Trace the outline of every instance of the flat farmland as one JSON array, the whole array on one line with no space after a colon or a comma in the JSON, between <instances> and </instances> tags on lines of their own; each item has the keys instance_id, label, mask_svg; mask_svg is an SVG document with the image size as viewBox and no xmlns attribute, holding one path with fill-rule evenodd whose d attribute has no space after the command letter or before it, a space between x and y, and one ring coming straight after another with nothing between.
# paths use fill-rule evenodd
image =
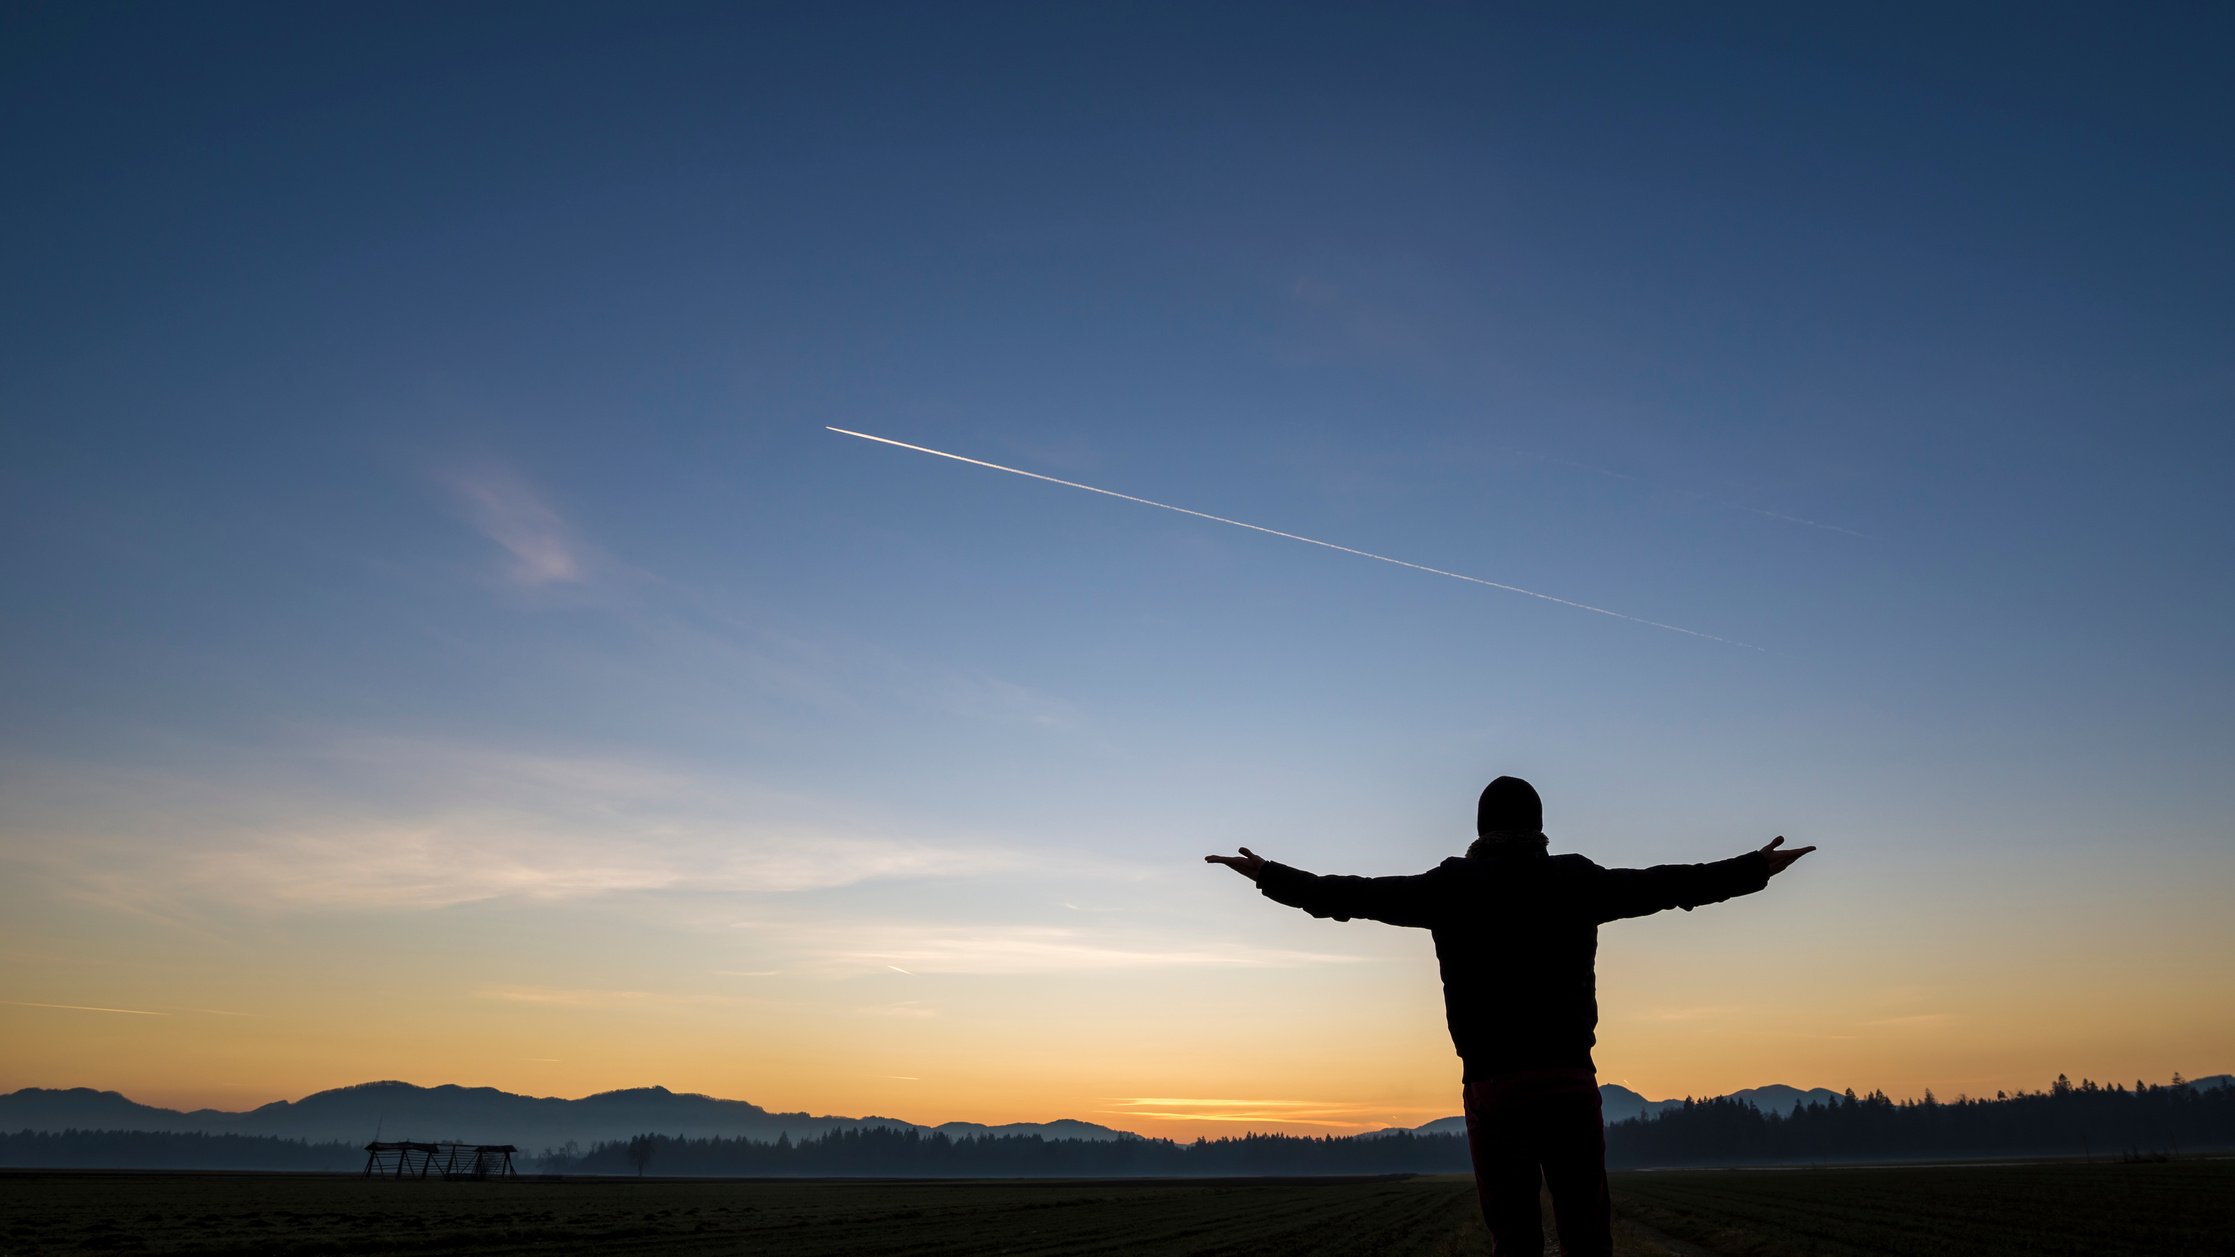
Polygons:
<instances>
[{"instance_id":1,"label":"flat farmland","mask_svg":"<svg viewBox=\"0 0 2235 1257\"><path fill-rule=\"evenodd\" d=\"M1487 1255L1468 1179L865 1182L839 1181L577 1180L492 1183L384 1182L341 1177L0 1172L0 1257L95 1253L261 1254L762 1253L796 1257L909 1254L1395 1255ZM1870 1255L2208 1254L2235 1251L2235 1160L2140 1164L2067 1164L1639 1173L1616 1175L1617 1251L1623 1257L1860 1257Z\"/></svg>"},{"instance_id":2,"label":"flat farmland","mask_svg":"<svg viewBox=\"0 0 2235 1257\"><path fill-rule=\"evenodd\" d=\"M785 1257L874 1257L879 1254L1106 1254L1297 1255L1486 1253L1469 1180L1452 1178L1314 1180L817 1182L671 1180L472 1183L368 1181L350 1178L216 1175L22 1175L0 1177L0 1254L10 1257L65 1253L290 1254L427 1254L431 1253L770 1254Z\"/></svg>"},{"instance_id":3,"label":"flat farmland","mask_svg":"<svg viewBox=\"0 0 2235 1257\"><path fill-rule=\"evenodd\" d=\"M2235 1253L2235 1159L2132 1164L2064 1162L1999 1165L1634 1173L1615 1176L1616 1211L1620 1218L1722 1257L1887 1257L1970 1254L2040 1257L2166 1257Z\"/></svg>"}]
</instances>

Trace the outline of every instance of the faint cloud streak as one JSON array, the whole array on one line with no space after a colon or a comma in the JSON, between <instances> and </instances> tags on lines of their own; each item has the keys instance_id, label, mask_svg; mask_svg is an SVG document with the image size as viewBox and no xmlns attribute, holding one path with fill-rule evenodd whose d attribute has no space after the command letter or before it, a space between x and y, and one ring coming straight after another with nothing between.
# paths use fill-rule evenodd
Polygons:
<instances>
[{"instance_id":1,"label":"faint cloud streak","mask_svg":"<svg viewBox=\"0 0 2235 1257\"><path fill-rule=\"evenodd\" d=\"M1955 1020L1955 1014L1944 1012L1929 1012L1864 1020L1855 1024L1866 1027L1881 1028L1929 1028L1947 1024Z\"/></svg>"},{"instance_id":2,"label":"faint cloud streak","mask_svg":"<svg viewBox=\"0 0 2235 1257\"><path fill-rule=\"evenodd\" d=\"M930 1019L938 1016L938 1010L922 1001L896 1001L891 1003L862 1007L855 1010L859 1016L905 1019Z\"/></svg>"},{"instance_id":3,"label":"faint cloud streak","mask_svg":"<svg viewBox=\"0 0 2235 1257\"><path fill-rule=\"evenodd\" d=\"M768 929L814 964L832 972L852 974L899 970L912 976L962 974L1004 976L1168 968L1284 968L1358 963L1357 957L1240 945L1176 946L1155 939L1115 939L1072 928L1037 926L900 925L864 921L844 925L747 922L740 927Z\"/></svg>"},{"instance_id":4,"label":"faint cloud streak","mask_svg":"<svg viewBox=\"0 0 2235 1257\"><path fill-rule=\"evenodd\" d=\"M674 896L785 894L887 879L991 876L1039 867L1049 858L977 841L893 837L795 816L816 806L633 761L477 749L450 743L360 739L257 764L254 772L227 765L197 775L45 764L10 788L16 814L0 832L0 859L108 907L166 917L217 904L232 910L430 910L492 900L556 903L660 894ZM733 908L704 914L717 926L735 917Z\"/></svg>"},{"instance_id":5,"label":"faint cloud streak","mask_svg":"<svg viewBox=\"0 0 2235 1257\"><path fill-rule=\"evenodd\" d=\"M1758 507L1729 498L1662 482L1661 487L1698 501L1779 521L1865 540L1873 540L1870 535L1844 526ZM1583 462L1513 447L1505 447L1508 453L1639 485L1653 483L1645 477Z\"/></svg>"},{"instance_id":6,"label":"faint cloud streak","mask_svg":"<svg viewBox=\"0 0 2235 1257\"><path fill-rule=\"evenodd\" d=\"M166 1012L110 1007L8 1000L0 1000L0 1005L20 1007L155 1017L166 1017L172 1015Z\"/></svg>"},{"instance_id":7,"label":"faint cloud streak","mask_svg":"<svg viewBox=\"0 0 2235 1257\"><path fill-rule=\"evenodd\" d=\"M1385 1118L1390 1110L1312 1100L1268 1099L1204 1099L1169 1097L1145 1097L1114 1100L1116 1108L1100 1110L1103 1114L1135 1119L1148 1118L1170 1121L1270 1125L1299 1125L1356 1130L1379 1124L1372 1119Z\"/></svg>"},{"instance_id":8,"label":"faint cloud streak","mask_svg":"<svg viewBox=\"0 0 2235 1257\"><path fill-rule=\"evenodd\" d=\"M473 526L508 553L512 561L507 575L512 582L525 586L579 582L584 578L582 565L563 519L515 476L498 470L475 473L455 473L444 478Z\"/></svg>"},{"instance_id":9,"label":"faint cloud streak","mask_svg":"<svg viewBox=\"0 0 2235 1257\"><path fill-rule=\"evenodd\" d=\"M1694 1007L1660 1009L1646 1014L1647 1019L1657 1021L1680 1022L1695 1021L1724 1016L1743 1011L1737 1006L1700 1006Z\"/></svg>"},{"instance_id":10,"label":"faint cloud streak","mask_svg":"<svg viewBox=\"0 0 2235 1257\"><path fill-rule=\"evenodd\" d=\"M739 1005L759 1002L745 997L717 994L618 989L576 988L533 986L491 986L475 991L476 998L501 1002L581 1008L625 1008L654 1006Z\"/></svg>"}]
</instances>

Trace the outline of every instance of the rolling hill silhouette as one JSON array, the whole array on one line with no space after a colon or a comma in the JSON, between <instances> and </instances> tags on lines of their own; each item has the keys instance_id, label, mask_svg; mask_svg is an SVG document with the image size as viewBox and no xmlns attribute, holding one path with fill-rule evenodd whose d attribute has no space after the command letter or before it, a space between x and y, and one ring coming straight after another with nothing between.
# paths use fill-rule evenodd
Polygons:
<instances>
[{"instance_id":1,"label":"rolling hill silhouette","mask_svg":"<svg viewBox=\"0 0 2235 1257\"><path fill-rule=\"evenodd\" d=\"M523 1096L495 1089L382 1081L334 1089L237 1113L206 1109L184 1112L138 1104L115 1092L28 1088L0 1098L0 1130L133 1130L257 1135L313 1141L367 1141L373 1138L504 1142L530 1149L624 1139L639 1133L797 1141L836 1131L878 1127L946 1132L952 1137L986 1134L1040 1134L1050 1138L1119 1139L1130 1134L1078 1120L992 1126L964 1121L929 1127L883 1116L848 1117L772 1112L744 1101L675 1093L658 1086L606 1092L572 1100Z\"/></svg>"},{"instance_id":2,"label":"rolling hill silhouette","mask_svg":"<svg viewBox=\"0 0 2235 1257\"><path fill-rule=\"evenodd\" d=\"M1654 1115L1668 1109L1682 1107L1684 1099L1651 1100L1619 1084L1601 1084L1600 1089L1604 1121L1611 1124L1637 1117ZM1729 1098L1739 1099L1765 1111L1788 1112L1795 1102L1827 1102L1839 1098L1840 1093L1823 1088L1800 1089L1779 1084L1731 1092ZM1459 1115L1437 1119L1413 1128L1391 1128L1371 1134L1386 1134L1406 1129L1415 1134L1465 1134L1464 1118Z\"/></svg>"},{"instance_id":3,"label":"rolling hill silhouette","mask_svg":"<svg viewBox=\"0 0 2235 1257\"><path fill-rule=\"evenodd\" d=\"M878 1128L944 1133L952 1137L1019 1135L1100 1141L1139 1138L1133 1133L1074 1119L995 1125L959 1121L929 1126L883 1116L851 1117L770 1111L748 1102L650 1087L610 1091L576 1099L524 1096L488 1087L434 1086L384 1080L329 1090L240 1112L205 1109L182 1111L140 1104L112 1090L27 1088L0 1097L0 1131L141 1131L247 1135L360 1144L375 1138L511 1143L533 1152L574 1142L583 1147L647 1133L686 1137L800 1141L839 1131ZM1840 1093L1774 1084L1730 1093L1764 1112L1787 1113L1797 1102L1829 1102ZM1683 1099L1650 1100L1625 1087L1608 1083L1600 1088L1608 1124L1682 1107ZM1410 1128L1415 1134L1464 1134L1464 1119L1453 1115ZM2196 1091L2235 1086L2235 1075L2218 1074L2186 1081ZM1360 1135L1367 1139L1406 1128L1392 1128Z\"/></svg>"}]
</instances>

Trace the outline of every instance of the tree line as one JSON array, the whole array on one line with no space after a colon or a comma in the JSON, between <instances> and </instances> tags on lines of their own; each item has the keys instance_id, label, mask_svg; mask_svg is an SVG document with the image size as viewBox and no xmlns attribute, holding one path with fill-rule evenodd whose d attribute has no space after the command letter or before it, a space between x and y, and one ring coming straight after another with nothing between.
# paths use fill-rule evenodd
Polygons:
<instances>
[{"instance_id":1,"label":"tree line","mask_svg":"<svg viewBox=\"0 0 2235 1257\"><path fill-rule=\"evenodd\" d=\"M641 1135L625 1141L602 1142L569 1158L563 1150L547 1151L535 1160L538 1170L561 1173L765 1177L1148 1177L1340 1175L1465 1171L1469 1165L1463 1136L1400 1132L1370 1139L1253 1134L1189 1142L1137 1137L1097 1140L1010 1134L951 1137L945 1133L897 1128L839 1130L799 1141Z\"/></svg>"},{"instance_id":2,"label":"tree line","mask_svg":"<svg viewBox=\"0 0 2235 1257\"><path fill-rule=\"evenodd\" d=\"M2073 1084L2062 1074L2048 1090L1941 1102L1928 1090L1920 1100L1895 1101L1879 1091L1769 1113L1730 1097L1694 1101L1607 1127L1608 1163L1613 1168L2036 1156L2152 1157L2235 1147L2235 1087L2201 1091L2183 1086ZM988 1177L1315 1175L1466 1172L1470 1167L1464 1135L1398 1132L1367 1138L1251 1135L1190 1142L1137 1138L1103 1142L1023 1136L949 1137L912 1130L868 1129L837 1132L796 1143L642 1135L573 1154L546 1152L538 1164L547 1171L598 1174L657 1173L670 1175Z\"/></svg>"},{"instance_id":3,"label":"tree line","mask_svg":"<svg viewBox=\"0 0 2235 1257\"><path fill-rule=\"evenodd\" d=\"M2235 1086L2203 1091L2184 1086L2074 1084L2061 1074L2048 1090L1974 1099L1894 1101L1879 1091L1769 1113L1729 1097L1691 1102L1607 1127L1608 1163L1615 1168L2068 1155L2143 1158L2235 1148ZM647 1134L580 1147L571 1144L522 1159L524 1171L558 1174L771 1177L1210 1177L1466 1172L1470 1165L1464 1135L1398 1132L1359 1137L1254 1134L1188 1142L1136 1137L1106 1140L992 1134L960 1137L910 1128L874 1127L833 1132L801 1141ZM0 1134L0 1167L355 1171L365 1154L357 1145L236 1135L74 1130Z\"/></svg>"},{"instance_id":4,"label":"tree line","mask_svg":"<svg viewBox=\"0 0 2235 1257\"><path fill-rule=\"evenodd\" d=\"M327 1172L361 1169L366 1155L361 1146L345 1142L311 1142L273 1137L230 1134L70 1129L62 1131L0 1132L0 1167L65 1169L230 1170Z\"/></svg>"},{"instance_id":5,"label":"tree line","mask_svg":"<svg viewBox=\"0 0 2235 1257\"><path fill-rule=\"evenodd\" d=\"M1609 1165L1627 1167L2030 1156L2150 1157L2235 1147L2235 1086L2201 1091L2187 1086L2105 1085L2060 1075L2048 1090L1942 1102L1929 1090L1918 1100L1894 1101L1878 1090L1859 1098L1850 1088L1837 1102L1797 1104L1788 1112L1764 1112L1729 1098L1698 1101L1608 1128Z\"/></svg>"}]
</instances>

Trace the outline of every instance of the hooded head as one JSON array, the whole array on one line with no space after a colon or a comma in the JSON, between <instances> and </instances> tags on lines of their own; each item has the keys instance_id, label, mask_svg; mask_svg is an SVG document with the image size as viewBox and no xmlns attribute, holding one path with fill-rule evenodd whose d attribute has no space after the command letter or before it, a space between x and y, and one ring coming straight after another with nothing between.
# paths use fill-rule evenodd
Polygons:
<instances>
[{"instance_id":1,"label":"hooded head","mask_svg":"<svg viewBox=\"0 0 2235 1257\"><path fill-rule=\"evenodd\" d=\"M1535 789L1526 781L1512 776L1501 776L1489 784L1482 793L1478 803L1477 826L1478 837L1494 835L1536 836L1542 829L1542 812L1541 801Z\"/></svg>"}]
</instances>

